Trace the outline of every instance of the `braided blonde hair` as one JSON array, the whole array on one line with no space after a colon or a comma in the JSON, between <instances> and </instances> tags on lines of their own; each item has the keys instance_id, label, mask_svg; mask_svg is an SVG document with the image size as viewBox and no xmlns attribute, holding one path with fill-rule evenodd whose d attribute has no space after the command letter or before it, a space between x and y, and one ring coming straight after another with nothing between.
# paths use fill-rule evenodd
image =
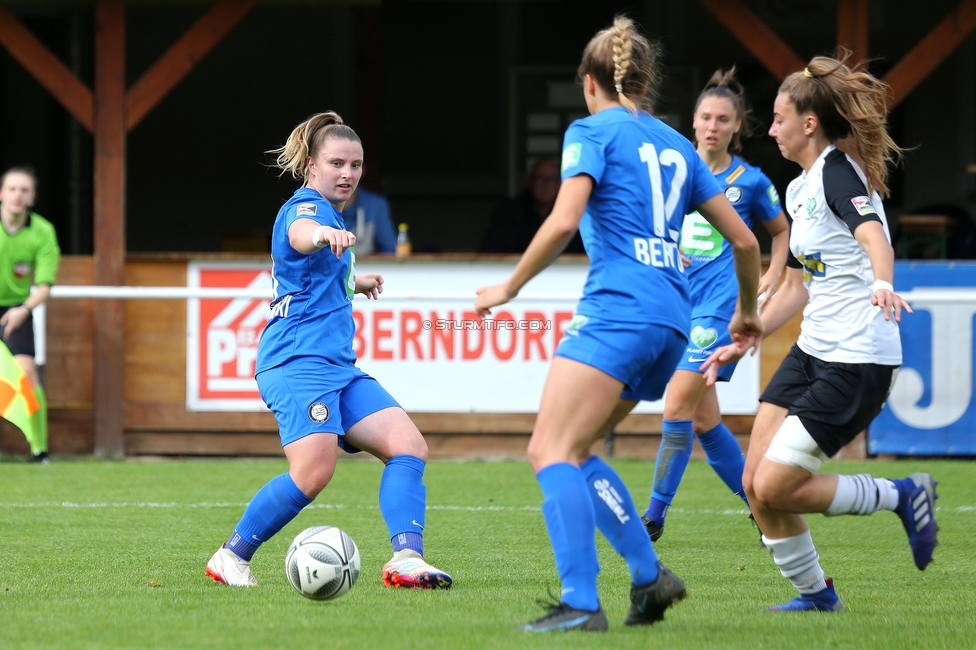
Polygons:
<instances>
[{"instance_id":1,"label":"braided blonde hair","mask_svg":"<svg viewBox=\"0 0 976 650\"><path fill-rule=\"evenodd\" d=\"M308 161L315 158L327 138L336 138L350 140L361 144L361 140L354 130L345 124L337 113L330 111L313 115L295 127L284 145L268 152L277 155L274 165L281 170L280 176L288 172L295 178L307 183L309 179Z\"/></svg>"},{"instance_id":2,"label":"braided blonde hair","mask_svg":"<svg viewBox=\"0 0 976 650\"><path fill-rule=\"evenodd\" d=\"M577 74L580 81L588 74L592 76L601 89L611 97L615 96L622 106L636 115L639 109L650 113L653 97L660 80L659 62L659 49L640 34L632 20L624 16L617 16L610 27L599 32L592 38L585 49Z\"/></svg>"}]
</instances>

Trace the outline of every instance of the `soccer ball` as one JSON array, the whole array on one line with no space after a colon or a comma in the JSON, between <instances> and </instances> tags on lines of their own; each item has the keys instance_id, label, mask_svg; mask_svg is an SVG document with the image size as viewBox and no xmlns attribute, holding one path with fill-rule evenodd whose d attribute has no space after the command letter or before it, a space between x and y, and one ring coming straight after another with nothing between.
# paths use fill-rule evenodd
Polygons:
<instances>
[{"instance_id":1,"label":"soccer ball","mask_svg":"<svg viewBox=\"0 0 976 650\"><path fill-rule=\"evenodd\" d=\"M357 546L350 536L338 528L330 526L316 526L303 531L295 538L286 555L285 563L286 575L291 585L305 597L316 600L334 599L346 593L356 581L360 572L360 556Z\"/></svg>"}]
</instances>

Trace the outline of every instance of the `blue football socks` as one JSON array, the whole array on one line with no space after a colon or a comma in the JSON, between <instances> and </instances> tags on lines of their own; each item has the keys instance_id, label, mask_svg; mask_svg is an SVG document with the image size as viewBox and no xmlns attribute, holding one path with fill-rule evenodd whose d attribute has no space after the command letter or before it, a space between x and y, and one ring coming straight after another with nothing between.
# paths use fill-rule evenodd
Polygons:
<instances>
[{"instance_id":1,"label":"blue football socks","mask_svg":"<svg viewBox=\"0 0 976 650\"><path fill-rule=\"evenodd\" d=\"M597 456L591 456L581 466L593 504L596 525L613 547L626 561L635 585L642 586L654 581L658 574L657 558L630 493L617 473L605 462Z\"/></svg>"},{"instance_id":2,"label":"blue football socks","mask_svg":"<svg viewBox=\"0 0 976 650\"><path fill-rule=\"evenodd\" d=\"M536 476L542 490L544 501L542 508L554 555L557 569L562 584L561 601L576 609L595 611L600 607L597 592L597 577L599 570L595 540L595 526L593 506L583 473L578 467L568 463L558 463L544 468Z\"/></svg>"},{"instance_id":3,"label":"blue football socks","mask_svg":"<svg viewBox=\"0 0 976 650\"><path fill-rule=\"evenodd\" d=\"M671 503L685 471L691 455L693 441L692 420L663 420L662 439L657 455L651 502L646 514L649 519L659 526L663 525L666 512Z\"/></svg>"},{"instance_id":4,"label":"blue football socks","mask_svg":"<svg viewBox=\"0 0 976 650\"><path fill-rule=\"evenodd\" d=\"M418 457L407 455L397 455L388 460L382 475L379 493L379 502L381 513L387 524L394 552L409 548L423 556L424 548L422 535L425 524L426 502L426 488L423 482L425 462Z\"/></svg>"},{"instance_id":5,"label":"blue football socks","mask_svg":"<svg viewBox=\"0 0 976 650\"><path fill-rule=\"evenodd\" d=\"M287 472L273 478L258 491L248 505L232 536L224 546L243 559L249 561L259 546L269 539L288 523L306 506L312 502L297 486Z\"/></svg>"},{"instance_id":6,"label":"blue football socks","mask_svg":"<svg viewBox=\"0 0 976 650\"><path fill-rule=\"evenodd\" d=\"M742 482L745 460L740 446L734 436L721 421L716 427L698 436L701 444L707 456L708 462L715 472L734 494L739 497L748 504L743 487Z\"/></svg>"}]
</instances>

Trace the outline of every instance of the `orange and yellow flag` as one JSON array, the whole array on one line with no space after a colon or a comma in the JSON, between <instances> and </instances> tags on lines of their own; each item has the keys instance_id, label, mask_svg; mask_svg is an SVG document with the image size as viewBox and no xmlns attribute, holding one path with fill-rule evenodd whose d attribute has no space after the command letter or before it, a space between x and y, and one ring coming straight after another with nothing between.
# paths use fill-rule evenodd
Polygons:
<instances>
[{"instance_id":1,"label":"orange and yellow flag","mask_svg":"<svg viewBox=\"0 0 976 650\"><path fill-rule=\"evenodd\" d=\"M6 345L0 343L0 416L17 426L29 440L33 438L32 417L39 409L39 405L29 380L21 367L17 362Z\"/></svg>"}]
</instances>

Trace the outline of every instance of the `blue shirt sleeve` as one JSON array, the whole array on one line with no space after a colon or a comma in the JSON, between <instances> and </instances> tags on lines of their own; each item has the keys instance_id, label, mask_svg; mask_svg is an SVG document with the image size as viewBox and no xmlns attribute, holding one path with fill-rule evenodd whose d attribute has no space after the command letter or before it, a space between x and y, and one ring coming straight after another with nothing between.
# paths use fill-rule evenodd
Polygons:
<instances>
[{"instance_id":1,"label":"blue shirt sleeve","mask_svg":"<svg viewBox=\"0 0 976 650\"><path fill-rule=\"evenodd\" d=\"M768 221L776 218L782 210L779 196L775 187L765 174L757 169L756 181L752 194L752 204L750 207L753 214L763 221Z\"/></svg>"},{"instance_id":2,"label":"blue shirt sleeve","mask_svg":"<svg viewBox=\"0 0 976 650\"><path fill-rule=\"evenodd\" d=\"M700 156L696 153L689 160L689 177L687 181L689 185L689 208L695 208L714 196L723 192L722 188Z\"/></svg>"},{"instance_id":3,"label":"blue shirt sleeve","mask_svg":"<svg viewBox=\"0 0 976 650\"><path fill-rule=\"evenodd\" d=\"M298 218L306 218L334 228L341 228L337 218L338 212L327 201L311 199L298 201L288 206L284 214L284 224L286 233Z\"/></svg>"},{"instance_id":4,"label":"blue shirt sleeve","mask_svg":"<svg viewBox=\"0 0 976 650\"><path fill-rule=\"evenodd\" d=\"M579 121L571 123L564 137L561 171L562 181L581 174L586 174L592 177L595 183L599 183L606 165L604 143L593 129Z\"/></svg>"}]
</instances>

